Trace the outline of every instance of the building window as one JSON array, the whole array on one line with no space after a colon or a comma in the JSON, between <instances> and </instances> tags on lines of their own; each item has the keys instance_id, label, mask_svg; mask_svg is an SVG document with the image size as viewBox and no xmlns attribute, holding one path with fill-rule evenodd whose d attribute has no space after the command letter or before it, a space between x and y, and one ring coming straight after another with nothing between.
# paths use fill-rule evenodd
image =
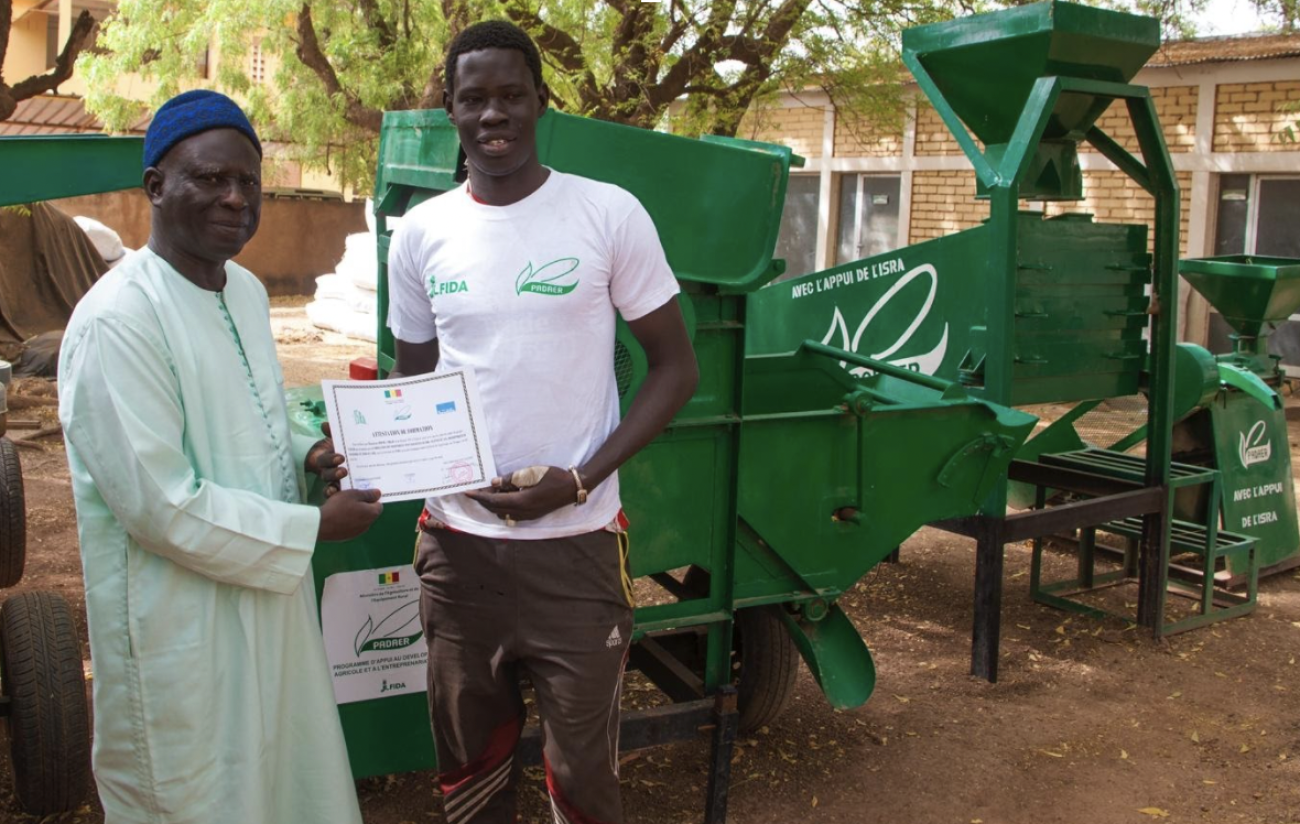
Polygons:
<instances>
[{"instance_id":1,"label":"building window","mask_svg":"<svg viewBox=\"0 0 1300 824\"><path fill-rule=\"evenodd\" d=\"M818 221L819 185L820 177L815 174L793 175L789 176L775 254L777 258L786 260L786 271L777 281L786 280L808 274L816 270L816 240Z\"/></svg>"},{"instance_id":2,"label":"building window","mask_svg":"<svg viewBox=\"0 0 1300 824\"><path fill-rule=\"evenodd\" d=\"M1275 257L1300 258L1300 233L1295 228L1300 225L1300 177L1231 174L1220 176L1214 255L1246 254ZM1300 376L1300 315L1292 315L1289 321L1281 323L1269 339L1270 351L1281 356L1283 365L1289 375ZM1218 313L1211 311L1208 346L1215 353L1230 351L1229 328Z\"/></svg>"},{"instance_id":3,"label":"building window","mask_svg":"<svg viewBox=\"0 0 1300 824\"><path fill-rule=\"evenodd\" d=\"M266 60L262 45L262 40L259 39L253 43L249 53L249 78L254 83L260 84L265 82L266 64Z\"/></svg>"},{"instance_id":4,"label":"building window","mask_svg":"<svg viewBox=\"0 0 1300 824\"><path fill-rule=\"evenodd\" d=\"M892 251L898 247L899 207L901 180L900 176L887 176L856 174L848 174L840 176L839 215L837 228L835 264L840 265Z\"/></svg>"}]
</instances>

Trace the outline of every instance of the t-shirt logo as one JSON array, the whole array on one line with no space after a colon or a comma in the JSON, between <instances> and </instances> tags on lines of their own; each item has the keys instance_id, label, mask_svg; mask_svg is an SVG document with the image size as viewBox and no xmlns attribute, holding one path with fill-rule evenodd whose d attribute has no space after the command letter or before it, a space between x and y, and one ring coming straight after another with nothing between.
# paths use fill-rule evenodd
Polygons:
<instances>
[{"instance_id":1,"label":"t-shirt logo","mask_svg":"<svg viewBox=\"0 0 1300 824\"><path fill-rule=\"evenodd\" d=\"M432 274L428 276L428 286L427 291L428 295L431 299L441 295L456 293L465 293L469 291L468 286L465 280L437 281L436 276Z\"/></svg>"},{"instance_id":2,"label":"t-shirt logo","mask_svg":"<svg viewBox=\"0 0 1300 824\"><path fill-rule=\"evenodd\" d=\"M558 282L568 277L579 265L579 258L561 258L545 264L535 269L530 261L516 278L516 295L527 293L555 296L567 294L573 291L580 281L575 276L571 282L565 283Z\"/></svg>"}]
</instances>

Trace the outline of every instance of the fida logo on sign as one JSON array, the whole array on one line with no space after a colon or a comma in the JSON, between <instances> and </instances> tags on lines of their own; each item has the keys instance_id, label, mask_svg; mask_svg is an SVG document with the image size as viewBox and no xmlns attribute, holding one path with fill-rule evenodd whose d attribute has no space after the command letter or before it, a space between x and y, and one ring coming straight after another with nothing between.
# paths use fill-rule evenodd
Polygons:
<instances>
[{"instance_id":1,"label":"fida logo on sign","mask_svg":"<svg viewBox=\"0 0 1300 824\"><path fill-rule=\"evenodd\" d=\"M1271 441L1264 442L1267 431L1265 421L1261 420L1254 424L1248 432L1239 434L1239 457L1243 468L1269 461L1271 457Z\"/></svg>"}]
</instances>

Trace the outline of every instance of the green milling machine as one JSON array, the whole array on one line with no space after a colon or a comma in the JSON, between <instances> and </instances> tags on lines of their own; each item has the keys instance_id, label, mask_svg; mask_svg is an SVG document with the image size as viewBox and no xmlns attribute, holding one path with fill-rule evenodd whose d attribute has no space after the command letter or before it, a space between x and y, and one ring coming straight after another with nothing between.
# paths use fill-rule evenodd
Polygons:
<instances>
[{"instance_id":1,"label":"green milling machine","mask_svg":"<svg viewBox=\"0 0 1300 824\"><path fill-rule=\"evenodd\" d=\"M1215 391L1196 410L1181 416L1175 430L1176 458L1217 467L1223 476L1221 506L1226 526L1257 538L1260 577L1300 566L1300 548L1289 442L1281 390L1285 375L1278 356L1269 353L1268 341L1272 328L1300 309L1300 259L1233 255L1181 261L1180 274L1218 310L1234 331L1230 336L1233 350L1214 356L1215 372L1207 382ZM1226 571L1229 583L1248 582L1251 570L1230 564Z\"/></svg>"}]
</instances>

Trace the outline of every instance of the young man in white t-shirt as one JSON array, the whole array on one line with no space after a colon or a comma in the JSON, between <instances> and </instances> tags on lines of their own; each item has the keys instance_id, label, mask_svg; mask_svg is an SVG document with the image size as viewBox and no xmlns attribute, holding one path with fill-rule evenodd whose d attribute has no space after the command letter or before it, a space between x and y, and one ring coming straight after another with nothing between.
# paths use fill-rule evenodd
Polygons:
<instances>
[{"instance_id":1,"label":"young man in white t-shirt","mask_svg":"<svg viewBox=\"0 0 1300 824\"><path fill-rule=\"evenodd\" d=\"M396 375L472 367L476 373L499 474L491 489L427 501L416 565L422 584L422 616L429 648L429 697L448 822L514 822L518 765L512 758L525 715L518 679L526 675L533 685L545 738L547 785L556 822L618 824L624 820L618 790L618 701L632 625L631 595L616 469L657 435L693 393L699 374L676 297L678 288L649 216L632 195L615 186L543 168L536 153L535 129L549 102L536 47L524 32L509 23L493 21L468 27L448 48L444 102L467 157L468 183L410 210L393 237L389 262L390 326L396 339ZM621 312L648 357L649 373L627 416L620 421L613 364L615 315Z\"/></svg>"}]
</instances>

